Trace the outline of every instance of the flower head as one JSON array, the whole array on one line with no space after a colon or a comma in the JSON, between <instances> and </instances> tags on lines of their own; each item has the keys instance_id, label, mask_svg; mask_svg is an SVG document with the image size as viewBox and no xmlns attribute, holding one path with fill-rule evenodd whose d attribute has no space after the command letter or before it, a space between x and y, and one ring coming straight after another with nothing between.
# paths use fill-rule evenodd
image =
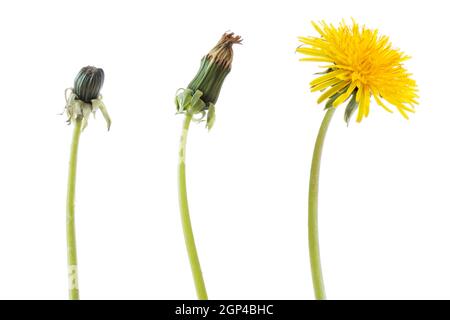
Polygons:
<instances>
[{"instance_id":1,"label":"flower head","mask_svg":"<svg viewBox=\"0 0 450 320\"><path fill-rule=\"evenodd\" d=\"M337 27L326 23L312 24L321 37L299 37L300 42L304 44L297 49L298 52L308 56L300 60L306 61L323 62L325 71L310 83L312 91L324 91L318 100L318 104L328 99L326 107L336 107L349 100L345 114L345 119L348 123L353 113L358 110L356 121L361 122L364 117L368 117L371 97L373 97L377 104L389 112L393 112L386 105L385 101L396 108L404 118L408 118L407 112L413 113L418 99L416 82L411 78L411 74L404 68L403 62L410 58L397 49L393 48L388 37L379 35L377 30L370 30L364 26L360 27L355 21L350 27L343 22Z\"/></svg>"},{"instance_id":2,"label":"flower head","mask_svg":"<svg viewBox=\"0 0 450 320\"><path fill-rule=\"evenodd\" d=\"M78 97L81 100L88 103L92 100L99 98L101 88L102 88L104 80L104 73L103 69L91 66L87 66L82 68L76 77L74 83L74 87L73 91Z\"/></svg>"},{"instance_id":3,"label":"flower head","mask_svg":"<svg viewBox=\"0 0 450 320\"><path fill-rule=\"evenodd\" d=\"M102 101L102 96L100 95L100 91L103 85L104 79L104 71L100 68L98 68L91 66L86 67L82 68L76 77L74 83L74 88L70 88L66 90L66 110L68 117L68 123L79 120L82 121L82 127L84 130L87 125L91 113L95 114L96 110L100 110L107 123L107 127L109 131L111 120L105 106Z\"/></svg>"},{"instance_id":4,"label":"flower head","mask_svg":"<svg viewBox=\"0 0 450 320\"><path fill-rule=\"evenodd\" d=\"M187 89L180 89L176 95L176 104L178 113L200 114L198 121L201 121L207 113L207 126L210 130L215 120L215 103L217 102L223 82L230 71L233 58L233 44L240 44L242 40L240 36L236 36L232 33L225 33L213 49L206 55L202 58L200 67L195 77L189 84Z\"/></svg>"}]
</instances>

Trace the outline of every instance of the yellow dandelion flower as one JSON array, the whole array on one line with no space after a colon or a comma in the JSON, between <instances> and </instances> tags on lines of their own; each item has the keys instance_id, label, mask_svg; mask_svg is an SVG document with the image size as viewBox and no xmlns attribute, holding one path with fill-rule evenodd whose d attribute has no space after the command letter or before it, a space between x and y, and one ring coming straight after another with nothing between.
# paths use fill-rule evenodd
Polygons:
<instances>
[{"instance_id":1,"label":"yellow dandelion flower","mask_svg":"<svg viewBox=\"0 0 450 320\"><path fill-rule=\"evenodd\" d=\"M320 24L312 23L320 37L299 37L299 41L303 43L296 51L308 56L299 60L304 61L324 62L325 71L310 83L312 92L320 91L324 93L318 98L318 104L328 99L327 108L336 107L350 99L344 115L347 123L352 115L358 109L356 121L361 122L363 118L369 116L370 102L372 95L376 103L389 112L393 111L387 107L386 102L393 106L400 112L402 116L408 119L408 112L413 113L418 98L416 82L411 78L411 74L404 68L403 62L410 58L397 49L393 48L387 36L380 36L378 30L370 30L364 26L360 27L354 20L350 27L342 21L338 27L322 22Z\"/></svg>"},{"instance_id":2,"label":"yellow dandelion flower","mask_svg":"<svg viewBox=\"0 0 450 320\"><path fill-rule=\"evenodd\" d=\"M417 85L405 68L402 63L410 58L397 49L393 48L388 37L379 35L378 30L369 30L364 26L360 27L354 20L352 26L347 26L344 21L337 27L323 22L313 25L321 37L300 37L299 40L304 44L296 50L307 57L300 60L320 62L324 63L324 71L310 83L312 91L323 91L318 100L318 104L326 100L326 112L317 136L311 165L308 204L308 237L312 280L316 299L326 299L326 295L320 256L318 217L319 179L323 147L328 128L337 107L349 99L345 112L345 119L348 124L353 113L357 111L356 121L361 122L363 118L368 116L372 96L377 104L386 110L392 112L386 104L393 105L404 117L408 119L408 112L414 112L414 107L418 104Z\"/></svg>"}]
</instances>

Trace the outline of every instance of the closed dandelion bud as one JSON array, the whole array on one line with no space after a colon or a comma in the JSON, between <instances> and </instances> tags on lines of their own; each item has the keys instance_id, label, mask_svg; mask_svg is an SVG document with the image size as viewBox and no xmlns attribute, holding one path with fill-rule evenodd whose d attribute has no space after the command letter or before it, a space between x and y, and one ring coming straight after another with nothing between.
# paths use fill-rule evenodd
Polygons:
<instances>
[{"instance_id":1,"label":"closed dandelion bud","mask_svg":"<svg viewBox=\"0 0 450 320\"><path fill-rule=\"evenodd\" d=\"M225 33L216 45L207 55L202 58L199 70L186 89L181 89L177 92L175 101L178 113L188 113L192 115L201 114L195 121L202 121L207 115L206 124L210 130L215 120L215 103L217 102L223 82L230 71L233 58L233 44L240 44L242 40L240 36L236 36L232 33Z\"/></svg>"},{"instance_id":2,"label":"closed dandelion bud","mask_svg":"<svg viewBox=\"0 0 450 320\"><path fill-rule=\"evenodd\" d=\"M81 101L88 103L92 100L99 98L101 88L102 88L104 80L104 73L103 69L91 66L87 66L82 68L76 77L74 83L74 87L73 91L78 97Z\"/></svg>"},{"instance_id":3,"label":"closed dandelion bud","mask_svg":"<svg viewBox=\"0 0 450 320\"><path fill-rule=\"evenodd\" d=\"M74 87L66 89L66 110L68 117L68 122L69 124L75 121L82 121L82 129L84 130L87 125L91 113L95 114L96 110L100 110L107 123L107 127L109 131L111 120L104 104L102 101L102 96L100 95L100 91L103 85L104 79L104 72L101 68L97 68L92 66L88 66L81 69L77 75L74 82Z\"/></svg>"}]
</instances>

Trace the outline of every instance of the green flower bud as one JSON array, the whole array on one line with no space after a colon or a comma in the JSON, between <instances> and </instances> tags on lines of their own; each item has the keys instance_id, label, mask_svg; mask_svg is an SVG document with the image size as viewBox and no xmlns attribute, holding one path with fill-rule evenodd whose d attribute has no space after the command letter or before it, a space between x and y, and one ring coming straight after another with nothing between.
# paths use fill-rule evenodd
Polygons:
<instances>
[{"instance_id":1,"label":"green flower bud","mask_svg":"<svg viewBox=\"0 0 450 320\"><path fill-rule=\"evenodd\" d=\"M74 83L74 88L70 88L66 90L66 107L65 107L68 117L68 124L78 120L82 121L82 129L84 130L87 126L90 115L95 114L97 110L100 110L107 124L108 131L111 125L111 119L102 100L100 93L104 80L104 71L100 68L89 66L82 68L76 77Z\"/></svg>"},{"instance_id":2,"label":"green flower bud","mask_svg":"<svg viewBox=\"0 0 450 320\"><path fill-rule=\"evenodd\" d=\"M104 73L103 69L91 66L87 66L82 68L76 77L74 83L74 87L73 91L81 101L88 103L95 99L99 98L101 88L102 88L104 80Z\"/></svg>"},{"instance_id":3,"label":"green flower bud","mask_svg":"<svg viewBox=\"0 0 450 320\"><path fill-rule=\"evenodd\" d=\"M207 107L209 103L215 104L218 99L222 85L226 77L231 70L233 55L232 45L237 43L240 44L242 40L239 36L235 36L232 33L228 34L224 34L217 44L206 56L202 58L200 67L197 74L187 87L195 92L198 90L203 92L202 99L205 103Z\"/></svg>"},{"instance_id":4,"label":"green flower bud","mask_svg":"<svg viewBox=\"0 0 450 320\"><path fill-rule=\"evenodd\" d=\"M231 66L233 58L233 44L241 44L242 40L240 36L236 36L232 33L225 33L216 45L207 55L202 58L199 70L186 89L180 89L177 93L175 101L178 113L183 113L188 112L192 114L200 114L200 118L195 120L201 121L207 113L207 126L210 130L214 122L215 116L215 104L217 101L224 81L226 77L231 70Z\"/></svg>"}]
</instances>

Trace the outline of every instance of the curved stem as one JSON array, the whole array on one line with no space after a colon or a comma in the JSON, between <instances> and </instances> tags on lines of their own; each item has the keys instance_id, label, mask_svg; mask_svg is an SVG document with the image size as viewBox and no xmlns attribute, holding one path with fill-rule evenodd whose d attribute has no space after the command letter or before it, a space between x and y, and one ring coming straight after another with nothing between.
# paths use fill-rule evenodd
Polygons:
<instances>
[{"instance_id":1,"label":"curved stem","mask_svg":"<svg viewBox=\"0 0 450 320\"><path fill-rule=\"evenodd\" d=\"M76 237L75 232L75 189L76 181L77 159L79 141L81 133L81 128L82 122L80 118L74 122L74 128L71 149L68 180L67 198L66 217L67 239L68 266L69 288L69 300L79 300L78 278L77 265Z\"/></svg>"},{"instance_id":2,"label":"curved stem","mask_svg":"<svg viewBox=\"0 0 450 320\"><path fill-rule=\"evenodd\" d=\"M320 165L324 141L329 125L335 110L335 108L331 106L326 113L322 123L317 137L313 155L310 177L308 207L309 205L308 216L308 231L309 245L310 261L312 277L316 300L322 300L326 299L325 289L323 279L321 265L319 244L318 225L318 199L319 185Z\"/></svg>"},{"instance_id":3,"label":"curved stem","mask_svg":"<svg viewBox=\"0 0 450 320\"><path fill-rule=\"evenodd\" d=\"M188 131L190 123L192 119L192 115L186 113L181 135L179 155L179 168L178 172L179 194L179 200L181 219L184 235L187 252L188 254L197 295L199 300L206 300L208 299L196 247L193 233L190 218L188 204L186 185L185 162L186 146Z\"/></svg>"}]
</instances>

